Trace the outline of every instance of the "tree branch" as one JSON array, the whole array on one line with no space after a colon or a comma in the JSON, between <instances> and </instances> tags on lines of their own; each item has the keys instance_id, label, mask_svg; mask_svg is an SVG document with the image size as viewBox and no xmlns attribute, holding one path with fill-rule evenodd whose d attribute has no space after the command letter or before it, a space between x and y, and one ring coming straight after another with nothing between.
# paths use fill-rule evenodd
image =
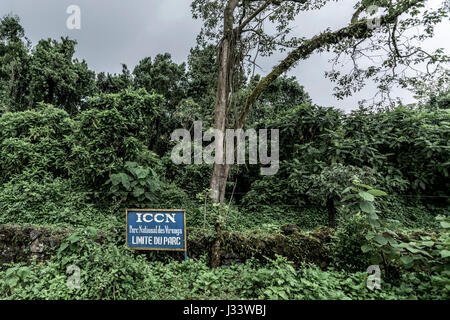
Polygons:
<instances>
[{"instance_id":1,"label":"tree branch","mask_svg":"<svg viewBox=\"0 0 450 320\"><path fill-rule=\"evenodd\" d=\"M324 32L302 43L303 44L291 52L280 64L275 67L272 72L262 79L253 90L246 100L240 116L235 124L235 128L243 128L248 114L251 108L265 88L273 82L282 74L287 71L298 61L309 57L315 50L338 43L345 39L349 39L353 38L360 39L369 38L372 34L373 30L368 27L368 19L364 19L353 23L348 26L333 32ZM426 0L413 0L405 3L398 9L391 13L381 17L381 25L386 25L396 22L398 17L410 8Z\"/></svg>"},{"instance_id":2,"label":"tree branch","mask_svg":"<svg viewBox=\"0 0 450 320\"><path fill-rule=\"evenodd\" d=\"M303 4L309 1L310 0L268 0L265 2L258 8L244 21L235 29L239 32L241 32L244 27L248 24L271 4L280 6L283 2L293 2L301 4Z\"/></svg>"},{"instance_id":3,"label":"tree branch","mask_svg":"<svg viewBox=\"0 0 450 320\"><path fill-rule=\"evenodd\" d=\"M360 6L354 13L352 16L351 23L352 24L357 22L359 18L359 15L364 11L364 7L362 6Z\"/></svg>"},{"instance_id":4,"label":"tree branch","mask_svg":"<svg viewBox=\"0 0 450 320\"><path fill-rule=\"evenodd\" d=\"M236 28L237 32L240 33L246 25L252 21L255 17L269 6L274 0L267 0L266 2L257 9L245 20Z\"/></svg>"}]
</instances>

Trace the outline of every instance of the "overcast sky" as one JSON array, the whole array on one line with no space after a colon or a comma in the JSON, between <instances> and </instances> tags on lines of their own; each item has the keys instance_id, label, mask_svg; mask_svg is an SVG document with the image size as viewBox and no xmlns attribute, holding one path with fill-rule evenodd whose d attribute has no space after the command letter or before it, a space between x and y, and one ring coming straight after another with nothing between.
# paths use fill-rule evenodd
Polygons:
<instances>
[{"instance_id":1,"label":"overcast sky","mask_svg":"<svg viewBox=\"0 0 450 320\"><path fill-rule=\"evenodd\" d=\"M103 71L113 73L121 72L121 63L126 63L131 70L143 58L149 56L154 57L157 53L171 52L174 61L179 63L185 61L201 27L201 21L191 19L190 0L13 0L0 0L0 16L10 13L16 14L20 17L28 38L35 44L39 39L46 38L58 39L62 36L67 36L78 41L76 57L87 60L89 67L97 72ZM333 85L323 74L329 67L328 59L332 56L325 54L315 54L309 59L300 63L288 74L296 76L298 80L306 89L316 104L327 106L334 106L348 111L356 107L359 100L372 97L375 92L374 87L370 86L357 95L340 101L332 96ZM303 14L296 20L296 29L301 36L312 36L327 27L334 29L344 26L350 19L355 1L346 0L335 3L330 3L322 10ZM424 44L427 49L445 48L447 53L450 52L450 22L446 21L438 27L436 38ZM68 15L65 9L74 4L81 8L81 30L70 30L65 26ZM270 72L272 66L282 59L284 55L275 55L261 62L263 69L260 73ZM414 101L409 93L398 90L396 94L407 103ZM429 0L433 6L442 0Z\"/></svg>"}]
</instances>

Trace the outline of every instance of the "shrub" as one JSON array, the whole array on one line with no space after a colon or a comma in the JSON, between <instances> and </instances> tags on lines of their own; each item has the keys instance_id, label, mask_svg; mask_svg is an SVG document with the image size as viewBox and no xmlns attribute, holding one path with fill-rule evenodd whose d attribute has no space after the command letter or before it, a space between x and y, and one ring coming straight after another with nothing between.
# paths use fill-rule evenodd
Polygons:
<instances>
[{"instance_id":1,"label":"shrub","mask_svg":"<svg viewBox=\"0 0 450 320\"><path fill-rule=\"evenodd\" d=\"M45 176L35 175L24 173L24 175L16 175L11 180L0 187L0 223L29 224L69 224L74 226L81 225L93 225L102 223L105 218L105 214L94 206L86 202L89 198L89 194L81 190L72 188L70 180Z\"/></svg>"},{"instance_id":2,"label":"shrub","mask_svg":"<svg viewBox=\"0 0 450 320\"><path fill-rule=\"evenodd\" d=\"M21 174L26 169L37 171L45 172L56 177L68 178L68 171L66 165L72 144L71 135L74 127L74 123L66 112L47 105L41 105L39 110L28 111L12 113L5 113L0 118L0 168L2 175L0 178L0 183L8 181L15 174Z\"/></svg>"},{"instance_id":3,"label":"shrub","mask_svg":"<svg viewBox=\"0 0 450 320\"><path fill-rule=\"evenodd\" d=\"M135 203L140 203L145 199L151 201L156 199L155 193L159 188L159 180L155 171L151 168L146 168L135 162L128 161L125 164L123 172L112 174L106 184L111 184L110 191L115 195L119 197L126 202L130 197L132 201L128 201L132 206Z\"/></svg>"},{"instance_id":4,"label":"shrub","mask_svg":"<svg viewBox=\"0 0 450 320\"><path fill-rule=\"evenodd\" d=\"M368 253L364 253L361 248L367 241L365 237L371 228L371 227L367 220L367 217L360 214L355 214L355 215L342 219L338 229L337 229L335 241L334 241L332 250L334 258L334 263L337 268L347 270L353 272L364 272L371 264L371 255Z\"/></svg>"}]
</instances>

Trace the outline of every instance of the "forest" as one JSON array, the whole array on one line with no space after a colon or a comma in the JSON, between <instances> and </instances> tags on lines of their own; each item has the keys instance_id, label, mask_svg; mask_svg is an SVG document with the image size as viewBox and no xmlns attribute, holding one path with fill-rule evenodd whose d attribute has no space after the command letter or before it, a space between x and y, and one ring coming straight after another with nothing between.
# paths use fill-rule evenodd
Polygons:
<instances>
[{"instance_id":1,"label":"forest","mask_svg":"<svg viewBox=\"0 0 450 320\"><path fill-rule=\"evenodd\" d=\"M122 63L122 73L94 72L85 60L76 59L77 42L67 37L43 39L34 44L29 40L18 16L9 13L0 19L0 300L45 299L137 299L152 300L175 299L398 300L402 299L443 300L450 299L450 96L448 67L449 58L441 50L427 55L394 41L393 51L381 65L347 75L338 72L330 73L341 90L336 95L347 96L373 75L384 89L395 83L411 88L419 98L415 104L404 104L397 99L355 106L351 112L315 104L298 79L284 74L298 59L307 59L312 51L330 49L342 53L371 35L357 10L350 26L332 33L323 33L310 40L282 37L272 38L258 31L260 13L270 9L279 34L290 31L285 22L302 10L320 10L323 1L314 1L313 8L305 8L307 1L250 1L192 0L193 15L206 22L185 63L175 63L170 52L142 58L133 69ZM279 168L275 175L260 175L261 164L175 164L171 157L175 143L170 134L179 128L194 133L194 121L202 121L204 128L279 129ZM186 209L188 261L181 252L131 250L125 241L125 210L131 208ZM432 26L449 16L444 8L419 16L420 1L380 1L391 11L382 20L382 28L398 28L402 32L414 23L426 26L426 36L432 36ZM281 46L295 49L268 75L258 74L245 59L257 42L266 55ZM399 73L388 77L394 65L431 64L439 72L434 83L429 72L422 78ZM67 281L77 275L79 286L74 289ZM374 267L379 276L378 284L370 269ZM406 11L412 18L397 19ZM227 24L239 26L227 33ZM233 11L240 20L230 22ZM257 32L242 33L251 27ZM362 1L362 9L371 1Z\"/></svg>"}]
</instances>

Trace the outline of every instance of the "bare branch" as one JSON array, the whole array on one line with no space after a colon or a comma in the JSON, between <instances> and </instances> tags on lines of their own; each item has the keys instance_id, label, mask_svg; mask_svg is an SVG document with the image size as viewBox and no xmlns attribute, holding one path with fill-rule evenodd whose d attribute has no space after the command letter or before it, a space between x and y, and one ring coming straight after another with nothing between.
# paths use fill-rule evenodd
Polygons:
<instances>
[{"instance_id":1,"label":"bare branch","mask_svg":"<svg viewBox=\"0 0 450 320\"><path fill-rule=\"evenodd\" d=\"M368 19L362 19L334 32L324 32L308 40L303 42L301 46L294 50L279 64L273 70L273 71L261 80L248 97L243 108L239 119L235 124L235 128L243 128L247 115L253 105L265 88L278 78L282 74L287 71L299 60L305 59L318 49L340 43L343 39L363 39L368 38L372 35L373 31L368 25ZM400 8L391 13L381 17L381 25L387 25L395 22L399 16L412 7L424 1L425 0L413 0L405 4Z\"/></svg>"},{"instance_id":2,"label":"bare branch","mask_svg":"<svg viewBox=\"0 0 450 320\"><path fill-rule=\"evenodd\" d=\"M362 6L360 6L354 13L352 16L351 23L352 24L357 22L359 18L359 15L364 11L364 7Z\"/></svg>"},{"instance_id":3,"label":"bare branch","mask_svg":"<svg viewBox=\"0 0 450 320\"><path fill-rule=\"evenodd\" d=\"M274 0L267 0L264 4L257 9L245 20L236 28L237 32L241 32L245 26L249 23L258 15L270 5Z\"/></svg>"}]
</instances>

